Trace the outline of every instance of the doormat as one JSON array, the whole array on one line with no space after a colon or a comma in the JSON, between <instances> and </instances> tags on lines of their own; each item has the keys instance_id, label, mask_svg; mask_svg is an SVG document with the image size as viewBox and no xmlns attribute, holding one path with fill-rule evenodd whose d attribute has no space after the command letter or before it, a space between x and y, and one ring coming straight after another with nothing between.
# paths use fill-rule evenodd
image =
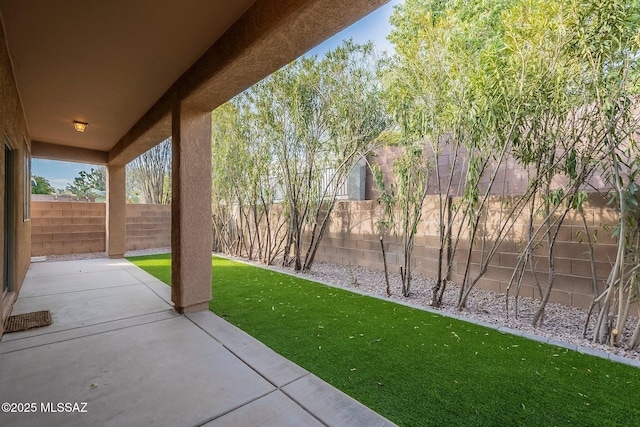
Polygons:
<instances>
[{"instance_id":1,"label":"doormat","mask_svg":"<svg viewBox=\"0 0 640 427\"><path fill-rule=\"evenodd\" d=\"M46 310L15 315L8 317L4 324L4 332L7 333L22 331L50 325L52 323L51 318L50 311Z\"/></svg>"}]
</instances>

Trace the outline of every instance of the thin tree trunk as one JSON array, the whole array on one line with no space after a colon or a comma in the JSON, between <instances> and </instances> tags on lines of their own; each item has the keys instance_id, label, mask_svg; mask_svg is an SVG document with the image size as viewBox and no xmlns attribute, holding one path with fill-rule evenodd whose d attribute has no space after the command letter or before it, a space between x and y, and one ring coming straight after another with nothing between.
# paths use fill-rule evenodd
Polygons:
<instances>
[{"instance_id":1,"label":"thin tree trunk","mask_svg":"<svg viewBox=\"0 0 640 427\"><path fill-rule=\"evenodd\" d=\"M380 236L380 242L382 254L384 269L386 288L386 293L387 297L391 297L390 285L389 281L388 272L387 262L385 249L383 236Z\"/></svg>"}]
</instances>

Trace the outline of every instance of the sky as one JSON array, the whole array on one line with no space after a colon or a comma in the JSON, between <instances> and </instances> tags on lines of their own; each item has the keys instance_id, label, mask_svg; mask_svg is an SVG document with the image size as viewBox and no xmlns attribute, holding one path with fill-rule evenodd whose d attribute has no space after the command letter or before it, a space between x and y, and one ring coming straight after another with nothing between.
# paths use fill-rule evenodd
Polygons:
<instances>
[{"instance_id":1,"label":"sky","mask_svg":"<svg viewBox=\"0 0 640 427\"><path fill-rule=\"evenodd\" d=\"M329 39L315 48L309 51L307 55L317 54L320 56L341 44L343 40L351 38L356 42L361 44L371 40L373 41L375 46L378 51L391 50L391 45L386 38L391 31L391 27L389 19L393 11L394 6L404 2L404 0L392 0L383 6Z\"/></svg>"},{"instance_id":2,"label":"sky","mask_svg":"<svg viewBox=\"0 0 640 427\"><path fill-rule=\"evenodd\" d=\"M403 2L405 0L391 0L390 2L334 36L310 51L305 55L316 55L321 56L341 44L343 40L351 38L357 43L364 43L372 39L376 48L379 52L391 50L391 44L385 39L392 29L389 20L394 6ZM55 189L64 189L82 170L89 171L94 165L40 159L32 159L32 175L45 177Z\"/></svg>"}]
</instances>

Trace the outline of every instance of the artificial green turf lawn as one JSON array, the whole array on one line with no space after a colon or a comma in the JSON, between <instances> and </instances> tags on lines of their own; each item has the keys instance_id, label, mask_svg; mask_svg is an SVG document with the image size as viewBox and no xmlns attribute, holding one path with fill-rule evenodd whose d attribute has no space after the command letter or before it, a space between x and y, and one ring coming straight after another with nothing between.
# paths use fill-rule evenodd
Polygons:
<instances>
[{"instance_id":1,"label":"artificial green turf lawn","mask_svg":"<svg viewBox=\"0 0 640 427\"><path fill-rule=\"evenodd\" d=\"M220 258L213 257L213 296L210 309L286 357L398 424L407 426L570 425L586 426L621 425L640 426L640 369L529 340L424 311L326 286L314 282ZM168 254L128 259L166 283L170 283L170 260Z\"/></svg>"}]
</instances>

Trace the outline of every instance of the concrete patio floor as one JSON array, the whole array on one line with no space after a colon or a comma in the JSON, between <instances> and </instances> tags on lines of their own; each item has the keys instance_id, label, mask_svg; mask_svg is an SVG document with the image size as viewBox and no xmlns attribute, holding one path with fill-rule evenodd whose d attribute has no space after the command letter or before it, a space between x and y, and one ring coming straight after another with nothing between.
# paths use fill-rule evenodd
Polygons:
<instances>
[{"instance_id":1,"label":"concrete patio floor","mask_svg":"<svg viewBox=\"0 0 640 427\"><path fill-rule=\"evenodd\" d=\"M53 322L50 326L4 335L0 344L0 403L30 404L32 413L0 412L0 426L234 426L385 426L393 424L208 311L182 316L171 309L170 288L126 260L95 259L79 261L32 263L12 314L50 309ZM59 402L63 409L80 410L85 412L60 412Z\"/></svg>"}]
</instances>

